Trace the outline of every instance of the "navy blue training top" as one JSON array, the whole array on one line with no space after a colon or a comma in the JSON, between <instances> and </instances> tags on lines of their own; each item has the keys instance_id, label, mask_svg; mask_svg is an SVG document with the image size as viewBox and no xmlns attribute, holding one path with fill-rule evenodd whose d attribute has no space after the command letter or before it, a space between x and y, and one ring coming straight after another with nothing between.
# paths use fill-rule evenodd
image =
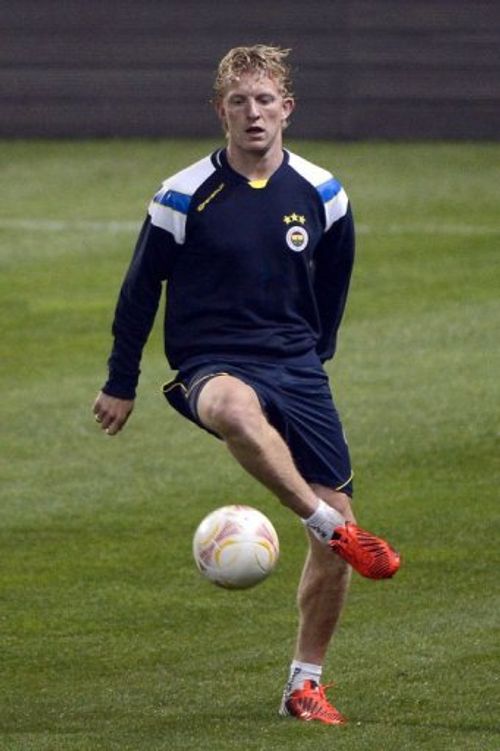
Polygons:
<instances>
[{"instance_id":1,"label":"navy blue training top","mask_svg":"<svg viewBox=\"0 0 500 751\"><path fill-rule=\"evenodd\" d=\"M277 361L292 359L312 353L323 361L334 356L337 332L345 305L354 256L354 229L348 198L340 183L327 171L286 150L282 164L267 181L249 181L230 167L224 150L219 150L167 179L152 200L120 293L113 323L114 344L109 361L109 377L103 391L113 396L132 399L135 395L143 349L153 324L164 283L166 281L165 352L172 370L216 359Z\"/></svg>"}]
</instances>

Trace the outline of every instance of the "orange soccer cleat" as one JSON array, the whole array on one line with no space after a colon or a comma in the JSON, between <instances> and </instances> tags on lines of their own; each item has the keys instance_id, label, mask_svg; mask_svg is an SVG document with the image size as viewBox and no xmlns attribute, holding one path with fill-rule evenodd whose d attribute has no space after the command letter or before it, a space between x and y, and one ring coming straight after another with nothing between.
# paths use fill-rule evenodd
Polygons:
<instances>
[{"instance_id":1,"label":"orange soccer cleat","mask_svg":"<svg viewBox=\"0 0 500 751\"><path fill-rule=\"evenodd\" d=\"M325 724L336 725L344 725L348 720L336 709L330 704L325 694L325 690L334 684L319 685L314 681L310 680L306 680L302 688L296 689L288 696L284 696L280 710L282 716L292 716L302 721L311 721L316 720Z\"/></svg>"},{"instance_id":2,"label":"orange soccer cleat","mask_svg":"<svg viewBox=\"0 0 500 751\"><path fill-rule=\"evenodd\" d=\"M359 573L367 578L376 579L391 578L398 570L400 566L400 555L384 540L364 530L355 524L348 522L343 526L336 527L329 545L332 549L336 553L348 563Z\"/></svg>"}]
</instances>

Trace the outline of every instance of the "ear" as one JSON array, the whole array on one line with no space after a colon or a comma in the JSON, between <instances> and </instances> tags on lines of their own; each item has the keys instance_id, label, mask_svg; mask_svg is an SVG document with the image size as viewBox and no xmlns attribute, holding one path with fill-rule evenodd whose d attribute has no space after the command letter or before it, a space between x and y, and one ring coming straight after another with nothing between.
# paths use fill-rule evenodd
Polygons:
<instances>
[{"instance_id":1,"label":"ear","mask_svg":"<svg viewBox=\"0 0 500 751\"><path fill-rule=\"evenodd\" d=\"M214 103L214 108L218 118L222 126L224 133L227 133L227 123L225 109L222 101L218 101L220 102Z\"/></svg>"},{"instance_id":2,"label":"ear","mask_svg":"<svg viewBox=\"0 0 500 751\"><path fill-rule=\"evenodd\" d=\"M224 121L225 117L225 113L223 104L222 100L220 100L216 102L215 101L214 106L215 110L218 117L221 121Z\"/></svg>"},{"instance_id":3,"label":"ear","mask_svg":"<svg viewBox=\"0 0 500 751\"><path fill-rule=\"evenodd\" d=\"M295 107L295 101L292 97L288 97L283 99L283 111L282 120L285 121L289 118L293 111Z\"/></svg>"}]
</instances>

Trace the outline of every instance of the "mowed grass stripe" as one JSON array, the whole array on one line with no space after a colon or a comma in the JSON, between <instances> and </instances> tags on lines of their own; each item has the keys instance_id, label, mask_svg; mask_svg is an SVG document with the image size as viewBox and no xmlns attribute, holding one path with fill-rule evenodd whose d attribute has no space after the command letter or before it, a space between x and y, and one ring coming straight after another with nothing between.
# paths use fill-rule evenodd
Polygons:
<instances>
[{"instance_id":1,"label":"mowed grass stripe","mask_svg":"<svg viewBox=\"0 0 500 751\"><path fill-rule=\"evenodd\" d=\"M0 217L0 230L15 230L31 232L46 232L50 233L69 232L81 233L90 232L95 233L128 234L136 232L140 229L140 223L116 219L109 221L86 220L64 221L49 219L16 219ZM366 235L374 234L405 235L448 235L481 236L500 235L500 227L461 223L453 225L447 224L406 224L370 225L359 223L356 228L357 234Z\"/></svg>"}]
</instances>

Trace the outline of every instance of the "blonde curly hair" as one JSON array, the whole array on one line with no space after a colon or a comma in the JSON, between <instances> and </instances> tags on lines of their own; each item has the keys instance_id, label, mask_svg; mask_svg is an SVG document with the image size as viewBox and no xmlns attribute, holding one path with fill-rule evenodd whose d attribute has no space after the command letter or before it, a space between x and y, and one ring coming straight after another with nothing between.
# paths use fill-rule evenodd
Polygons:
<instances>
[{"instance_id":1,"label":"blonde curly hair","mask_svg":"<svg viewBox=\"0 0 500 751\"><path fill-rule=\"evenodd\" d=\"M281 95L286 98L293 97L291 75L291 69L286 60L291 50L273 46L259 44L252 46L242 46L233 48L220 60L213 88L213 102L216 106L221 102L227 89L233 82L238 81L241 75L248 72L255 73L274 79L279 87Z\"/></svg>"}]
</instances>

